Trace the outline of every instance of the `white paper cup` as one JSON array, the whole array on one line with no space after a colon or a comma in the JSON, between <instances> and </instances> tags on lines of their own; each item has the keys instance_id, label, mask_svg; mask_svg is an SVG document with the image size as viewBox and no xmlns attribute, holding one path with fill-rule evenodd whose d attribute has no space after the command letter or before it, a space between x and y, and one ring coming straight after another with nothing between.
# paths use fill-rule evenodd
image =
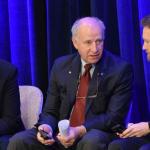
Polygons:
<instances>
[{"instance_id":1,"label":"white paper cup","mask_svg":"<svg viewBox=\"0 0 150 150\"><path fill-rule=\"evenodd\" d=\"M67 119L63 120L62 120L58 122L58 126L60 134L63 136L67 136L69 134L69 130L70 124L69 120L65 120Z\"/></svg>"}]
</instances>

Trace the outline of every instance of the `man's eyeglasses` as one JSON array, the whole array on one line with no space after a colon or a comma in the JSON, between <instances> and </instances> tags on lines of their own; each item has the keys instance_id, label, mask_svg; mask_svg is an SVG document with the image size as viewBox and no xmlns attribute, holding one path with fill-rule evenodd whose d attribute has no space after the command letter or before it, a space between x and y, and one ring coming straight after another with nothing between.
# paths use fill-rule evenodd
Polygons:
<instances>
[{"instance_id":1,"label":"man's eyeglasses","mask_svg":"<svg viewBox=\"0 0 150 150\"><path fill-rule=\"evenodd\" d=\"M76 93L76 99L89 99L96 98L98 94L98 90L99 80L99 74L97 74L96 85L96 90L95 94L86 96L77 96L78 94L79 86L80 80L80 76L79 78L77 92Z\"/></svg>"}]
</instances>

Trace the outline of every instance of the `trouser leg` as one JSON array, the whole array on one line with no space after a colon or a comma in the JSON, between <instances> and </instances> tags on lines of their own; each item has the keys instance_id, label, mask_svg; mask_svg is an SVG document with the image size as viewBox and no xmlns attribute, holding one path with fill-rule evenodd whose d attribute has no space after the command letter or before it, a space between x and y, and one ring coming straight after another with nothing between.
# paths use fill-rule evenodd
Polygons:
<instances>
[{"instance_id":1,"label":"trouser leg","mask_svg":"<svg viewBox=\"0 0 150 150\"><path fill-rule=\"evenodd\" d=\"M150 150L150 143L149 144L145 144L138 150Z\"/></svg>"},{"instance_id":2,"label":"trouser leg","mask_svg":"<svg viewBox=\"0 0 150 150\"><path fill-rule=\"evenodd\" d=\"M102 131L94 129L91 130L85 134L79 142L78 142L76 150L107 150L107 149L109 142L110 142L114 139L112 138L115 138L115 135Z\"/></svg>"},{"instance_id":3,"label":"trouser leg","mask_svg":"<svg viewBox=\"0 0 150 150\"><path fill-rule=\"evenodd\" d=\"M109 144L108 149L109 150L140 150L138 149L143 150L148 150L146 149L140 149L140 147L148 142L147 139L143 138L138 138L135 137L131 138L121 139L115 140Z\"/></svg>"},{"instance_id":4,"label":"trouser leg","mask_svg":"<svg viewBox=\"0 0 150 150\"><path fill-rule=\"evenodd\" d=\"M49 148L49 147L44 145L39 142L38 142L36 137L37 133L36 129L33 128L33 129L28 130L20 132L15 135L11 138L10 139L7 150L48 150Z\"/></svg>"}]
</instances>

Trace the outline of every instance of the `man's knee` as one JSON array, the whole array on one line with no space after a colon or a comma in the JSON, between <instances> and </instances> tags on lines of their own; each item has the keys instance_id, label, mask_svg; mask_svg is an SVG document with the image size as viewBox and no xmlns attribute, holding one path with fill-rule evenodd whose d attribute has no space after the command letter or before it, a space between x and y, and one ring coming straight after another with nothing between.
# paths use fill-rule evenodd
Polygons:
<instances>
[{"instance_id":1,"label":"man's knee","mask_svg":"<svg viewBox=\"0 0 150 150\"><path fill-rule=\"evenodd\" d=\"M116 140L112 142L111 142L108 147L108 150L122 150L123 149L122 146L122 141L120 140Z\"/></svg>"},{"instance_id":2,"label":"man's knee","mask_svg":"<svg viewBox=\"0 0 150 150\"><path fill-rule=\"evenodd\" d=\"M8 146L8 150L13 148L17 146L18 148L20 144L22 144L25 139L23 135L22 136L22 132L20 133L18 133L14 135L14 136L10 138Z\"/></svg>"},{"instance_id":3,"label":"man's knee","mask_svg":"<svg viewBox=\"0 0 150 150\"><path fill-rule=\"evenodd\" d=\"M78 148L79 150L81 149L85 150L88 149L86 150L101 149L106 149L108 144L111 140L111 138L110 134L102 131L97 130L93 129L95 130L92 130L88 132L87 133L86 135L82 137L82 138L79 142L77 146L77 150Z\"/></svg>"},{"instance_id":4,"label":"man's knee","mask_svg":"<svg viewBox=\"0 0 150 150\"><path fill-rule=\"evenodd\" d=\"M32 145L34 145L32 144L37 143L36 136L36 131L32 129L31 130L27 130L22 132L20 132L16 134L12 137L10 139L8 146L8 150L13 149L18 150L22 150L20 149L24 150L21 148L27 146Z\"/></svg>"},{"instance_id":5,"label":"man's knee","mask_svg":"<svg viewBox=\"0 0 150 150\"><path fill-rule=\"evenodd\" d=\"M88 138L88 136L84 136L80 141L79 144L82 145L94 145L98 143L99 141L99 139L95 137L96 138Z\"/></svg>"},{"instance_id":6,"label":"man's knee","mask_svg":"<svg viewBox=\"0 0 150 150\"><path fill-rule=\"evenodd\" d=\"M79 143L77 145L77 150L90 150L95 149L96 150L98 146L98 142L99 143L97 139L95 138L96 139L91 139L84 137L79 141Z\"/></svg>"}]
</instances>

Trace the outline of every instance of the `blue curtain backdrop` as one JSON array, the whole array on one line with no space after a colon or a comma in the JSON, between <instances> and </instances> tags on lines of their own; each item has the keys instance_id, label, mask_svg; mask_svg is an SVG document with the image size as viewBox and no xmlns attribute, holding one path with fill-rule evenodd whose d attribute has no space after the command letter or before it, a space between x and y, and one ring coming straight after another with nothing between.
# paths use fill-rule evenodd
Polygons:
<instances>
[{"instance_id":1,"label":"blue curtain backdrop","mask_svg":"<svg viewBox=\"0 0 150 150\"><path fill-rule=\"evenodd\" d=\"M17 66L19 74L19 84L26 84L38 86L43 92L46 97L46 93L49 73L55 59L60 56L75 52L75 51L71 42L71 34L70 29L74 21L78 18L86 16L95 16L103 20L106 26L106 33L105 48L110 51L122 57L132 63L134 70L134 77L135 75L134 86L133 101L128 120L135 122L142 121L150 119L149 115L150 107L150 63L147 62L145 53L142 50L142 38L141 40L142 29L140 25L140 20L146 15L150 14L150 0L77 0L7 0L0 0L0 58L9 61Z\"/></svg>"}]
</instances>

